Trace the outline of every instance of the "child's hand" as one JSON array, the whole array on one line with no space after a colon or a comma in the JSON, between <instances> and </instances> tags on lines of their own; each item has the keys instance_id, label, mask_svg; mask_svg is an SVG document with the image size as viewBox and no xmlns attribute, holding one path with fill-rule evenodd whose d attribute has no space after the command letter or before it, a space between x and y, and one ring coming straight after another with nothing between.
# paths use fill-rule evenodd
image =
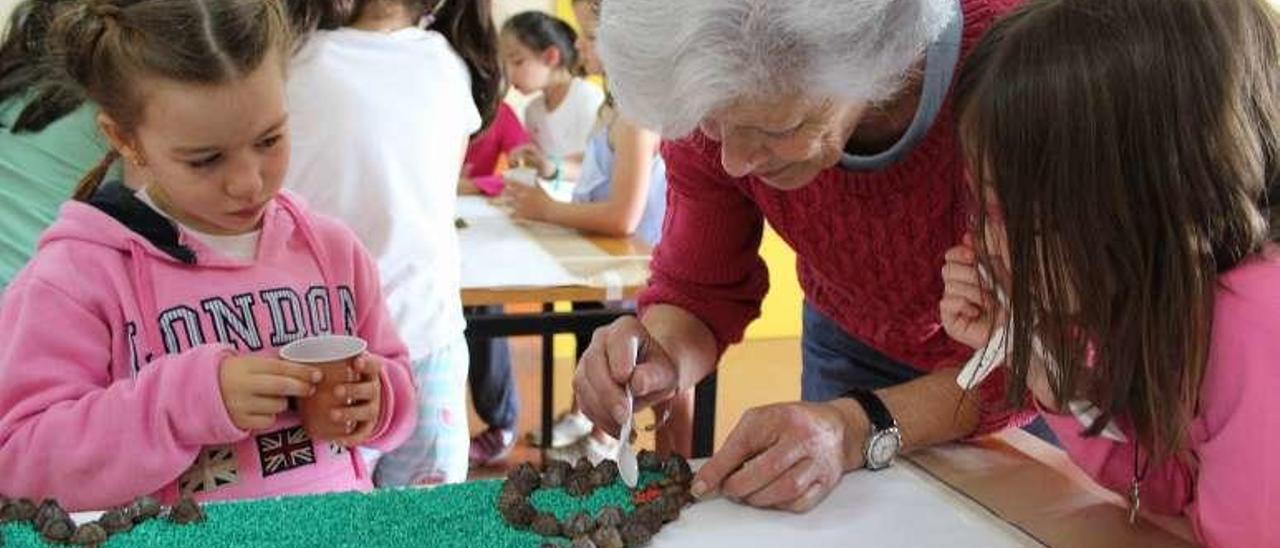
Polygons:
<instances>
[{"instance_id":1,"label":"child's hand","mask_svg":"<svg viewBox=\"0 0 1280 548\"><path fill-rule=\"evenodd\" d=\"M351 405L333 410L331 416L336 423L353 425L348 436L332 441L348 447L353 447L361 444L371 436L381 413L381 363L379 359L365 355L355 359L354 368L360 380L356 383L344 384L335 387L335 396L340 400L350 401Z\"/></svg>"},{"instance_id":2,"label":"child's hand","mask_svg":"<svg viewBox=\"0 0 1280 548\"><path fill-rule=\"evenodd\" d=\"M942 272L945 286L943 297L939 305L943 327L951 338L975 349L986 347L996 321L1003 321L1004 311L989 292L983 290L977 264L977 258L970 239L966 237L964 243L947 251Z\"/></svg>"},{"instance_id":3,"label":"child's hand","mask_svg":"<svg viewBox=\"0 0 1280 548\"><path fill-rule=\"evenodd\" d=\"M541 178L548 179L552 178L555 174L555 166L542 151L532 144L528 144L514 149L510 154L510 165L514 167L531 167L535 169Z\"/></svg>"},{"instance_id":4,"label":"child's hand","mask_svg":"<svg viewBox=\"0 0 1280 548\"><path fill-rule=\"evenodd\" d=\"M266 429L275 423L278 414L288 409L288 397L308 397L314 393L316 384L321 380L321 372L311 367L275 359L247 356L232 356L223 360L219 370L220 391L227 411L234 425L242 430L249 431Z\"/></svg>"},{"instance_id":5,"label":"child's hand","mask_svg":"<svg viewBox=\"0 0 1280 548\"><path fill-rule=\"evenodd\" d=\"M531 187L518 184L507 184L504 189L503 194L513 209L513 216L519 219L538 221L547 221L548 213L552 200L540 186Z\"/></svg>"}]
</instances>

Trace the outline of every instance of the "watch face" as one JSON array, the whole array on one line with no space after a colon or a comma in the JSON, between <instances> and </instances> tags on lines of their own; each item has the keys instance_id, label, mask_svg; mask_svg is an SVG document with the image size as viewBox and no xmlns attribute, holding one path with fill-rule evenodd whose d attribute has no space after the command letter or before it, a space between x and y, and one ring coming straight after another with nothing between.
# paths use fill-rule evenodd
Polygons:
<instances>
[{"instance_id":1,"label":"watch face","mask_svg":"<svg viewBox=\"0 0 1280 548\"><path fill-rule=\"evenodd\" d=\"M900 438L895 431L884 431L876 433L870 445L868 452L868 464L874 467L881 467L889 465L900 450Z\"/></svg>"}]
</instances>

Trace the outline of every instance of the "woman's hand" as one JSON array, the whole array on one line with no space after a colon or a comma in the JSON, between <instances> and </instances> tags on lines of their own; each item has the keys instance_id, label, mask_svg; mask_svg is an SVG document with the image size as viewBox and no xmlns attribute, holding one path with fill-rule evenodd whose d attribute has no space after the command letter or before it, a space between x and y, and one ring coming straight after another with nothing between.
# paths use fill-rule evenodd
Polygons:
<instances>
[{"instance_id":1,"label":"woman's hand","mask_svg":"<svg viewBox=\"0 0 1280 548\"><path fill-rule=\"evenodd\" d=\"M538 221L550 221L549 214L553 201L540 186L527 186L519 184L506 184L502 194L513 209L513 215L519 219Z\"/></svg>"},{"instance_id":2,"label":"woman's hand","mask_svg":"<svg viewBox=\"0 0 1280 548\"><path fill-rule=\"evenodd\" d=\"M596 330L575 371L574 391L578 406L587 417L606 432L616 436L627 416L627 408L637 411L671 400L679 390L679 372L672 358L636 317L626 316ZM635 402L628 402L625 397L629 387Z\"/></svg>"},{"instance_id":3,"label":"woman's hand","mask_svg":"<svg viewBox=\"0 0 1280 548\"><path fill-rule=\"evenodd\" d=\"M1005 311L984 284L979 273L976 253L973 248L971 238L966 236L963 243L947 251L942 272L944 283L944 294L939 306L943 326L948 335L953 339L975 349L984 348L992 335L995 325L1005 320Z\"/></svg>"},{"instance_id":4,"label":"woman's hand","mask_svg":"<svg viewBox=\"0 0 1280 548\"><path fill-rule=\"evenodd\" d=\"M322 375L320 371L312 367L275 359L247 356L232 356L224 359L219 369L220 392L231 421L236 427L246 431L262 430L271 427L276 421L278 415L288 409L288 397L309 397L314 393L316 384L321 380Z\"/></svg>"},{"instance_id":5,"label":"woman's hand","mask_svg":"<svg viewBox=\"0 0 1280 548\"><path fill-rule=\"evenodd\" d=\"M870 427L861 409L852 409L847 399L821 403L800 402L777 404L752 409L745 413L722 447L697 473L692 489L692 495L701 498L717 492L731 500L752 506L796 512L807 512L823 501L838 484L845 472L862 466L862 447Z\"/></svg>"}]
</instances>

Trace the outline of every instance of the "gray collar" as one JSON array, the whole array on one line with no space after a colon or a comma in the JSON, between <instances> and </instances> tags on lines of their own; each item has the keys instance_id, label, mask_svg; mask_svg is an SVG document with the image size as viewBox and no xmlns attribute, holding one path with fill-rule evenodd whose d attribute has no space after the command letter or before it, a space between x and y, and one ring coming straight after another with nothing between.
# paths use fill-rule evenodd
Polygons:
<instances>
[{"instance_id":1,"label":"gray collar","mask_svg":"<svg viewBox=\"0 0 1280 548\"><path fill-rule=\"evenodd\" d=\"M926 55L924 77L919 104L911 125L900 139L887 150L870 156L856 155L844 153L839 164L843 169L851 171L875 171L882 170L906 156L925 136L935 120L945 100L959 61L964 24L964 14L959 0L954 3L956 15L944 30L939 39L927 49Z\"/></svg>"}]
</instances>

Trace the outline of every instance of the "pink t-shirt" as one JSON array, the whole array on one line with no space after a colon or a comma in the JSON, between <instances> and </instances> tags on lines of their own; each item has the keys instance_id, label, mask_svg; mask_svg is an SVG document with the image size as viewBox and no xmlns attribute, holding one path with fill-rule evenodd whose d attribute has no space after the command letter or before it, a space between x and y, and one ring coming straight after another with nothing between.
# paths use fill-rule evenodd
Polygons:
<instances>
[{"instance_id":1,"label":"pink t-shirt","mask_svg":"<svg viewBox=\"0 0 1280 548\"><path fill-rule=\"evenodd\" d=\"M529 138L524 128L512 109L506 103L500 103L494 122L488 129L472 140L468 148L464 164L464 176L474 178L495 175L496 164L501 155L529 142Z\"/></svg>"},{"instance_id":2,"label":"pink t-shirt","mask_svg":"<svg viewBox=\"0 0 1280 548\"><path fill-rule=\"evenodd\" d=\"M1209 362L1201 388L1199 409L1190 429L1189 448L1182 456L1148 470L1140 488L1142 508L1158 513L1187 515L1199 539L1209 546L1238 547L1280 546L1280 458L1280 410L1274 400L1280 392L1280 251L1272 247L1265 256L1243 263L1223 276L1216 296ZM1127 495L1134 475L1134 445L1097 437L1081 437L1082 425L1071 415L1044 415L1073 461L1106 488ZM1132 439L1131 431L1121 419L1120 428ZM1146 451L1140 452L1139 462L1146 462Z\"/></svg>"}]
</instances>

